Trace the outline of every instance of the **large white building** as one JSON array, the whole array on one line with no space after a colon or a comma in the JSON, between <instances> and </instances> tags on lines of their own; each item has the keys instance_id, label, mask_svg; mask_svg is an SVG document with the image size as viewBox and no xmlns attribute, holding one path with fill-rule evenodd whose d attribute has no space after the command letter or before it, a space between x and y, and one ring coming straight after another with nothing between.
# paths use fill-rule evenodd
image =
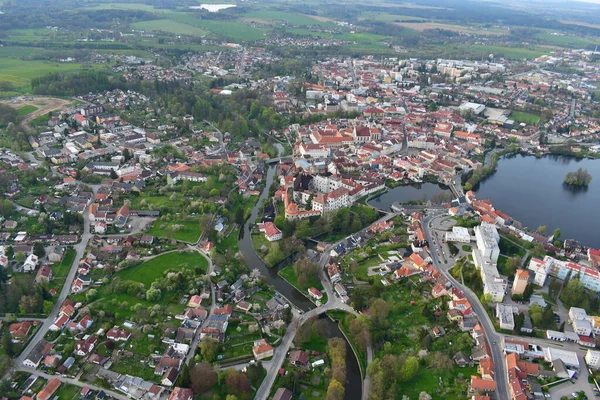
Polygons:
<instances>
[{"instance_id":1,"label":"large white building","mask_svg":"<svg viewBox=\"0 0 600 400\"><path fill-rule=\"evenodd\" d=\"M477 246L477 248L484 259L489 260L493 263L497 262L500 252L498 244L500 239L496 226L485 222L474 228Z\"/></svg>"},{"instance_id":2,"label":"large white building","mask_svg":"<svg viewBox=\"0 0 600 400\"><path fill-rule=\"evenodd\" d=\"M473 249L472 253L475 265L481 272L481 276L484 288L484 294L489 294L494 302L502 302L506 291L507 284L506 280L501 277L497 269L497 262L500 252L498 244L500 239L497 229L493 224L483 223L479 226L475 227L475 234L477 247Z\"/></svg>"},{"instance_id":3,"label":"large white building","mask_svg":"<svg viewBox=\"0 0 600 400\"><path fill-rule=\"evenodd\" d=\"M515 325L514 321L513 306L497 303L496 306L496 315L499 320L500 328L508 330L514 330Z\"/></svg>"},{"instance_id":4,"label":"large white building","mask_svg":"<svg viewBox=\"0 0 600 400\"><path fill-rule=\"evenodd\" d=\"M548 346L543 349L545 361L553 363L557 360L560 360L568 367L579 369L579 360L576 352L566 350Z\"/></svg>"},{"instance_id":5,"label":"large white building","mask_svg":"<svg viewBox=\"0 0 600 400\"><path fill-rule=\"evenodd\" d=\"M588 366L588 367L598 369L600 368L600 351L599 351L588 349L587 354L586 352L585 360Z\"/></svg>"},{"instance_id":6,"label":"large white building","mask_svg":"<svg viewBox=\"0 0 600 400\"><path fill-rule=\"evenodd\" d=\"M527 268L534 272L534 283L539 286L543 286L548 276L552 276L562 280L568 277L572 277L578 276L583 286L595 292L600 292L600 273L596 269L568 261L562 261L546 255L543 260L532 258Z\"/></svg>"},{"instance_id":7,"label":"large white building","mask_svg":"<svg viewBox=\"0 0 600 400\"><path fill-rule=\"evenodd\" d=\"M455 226L452 228L452 232L447 232L445 236L447 242L451 242L470 243L471 237L467 228L463 227Z\"/></svg>"}]
</instances>

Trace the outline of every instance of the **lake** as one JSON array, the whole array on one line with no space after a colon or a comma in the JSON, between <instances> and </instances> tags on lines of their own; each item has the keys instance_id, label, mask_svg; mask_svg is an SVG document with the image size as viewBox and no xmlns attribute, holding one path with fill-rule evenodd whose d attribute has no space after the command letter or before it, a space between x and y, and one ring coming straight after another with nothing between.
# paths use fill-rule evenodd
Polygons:
<instances>
[{"instance_id":1,"label":"lake","mask_svg":"<svg viewBox=\"0 0 600 400\"><path fill-rule=\"evenodd\" d=\"M496 209L501 210L531 229L535 229L539 226L547 225L549 235L556 227L561 229L561 239L573 238L586 245L600 248L600 160L578 160L570 157L554 156L546 156L540 159L530 156L504 157L499 160L497 171L491 176L480 184L476 191L477 199L490 199ZM587 170L594 178L587 189L573 189L563 185L564 176L569 172L574 171L581 167Z\"/></svg>"},{"instance_id":2,"label":"lake","mask_svg":"<svg viewBox=\"0 0 600 400\"><path fill-rule=\"evenodd\" d=\"M412 201L430 200L435 195L441 192L449 192L448 189L432 183L427 182L423 183L404 186L399 186L389 190L380 196L369 201L368 205L381 209L385 211L389 211L391 206L394 202L398 202L402 203Z\"/></svg>"}]
</instances>

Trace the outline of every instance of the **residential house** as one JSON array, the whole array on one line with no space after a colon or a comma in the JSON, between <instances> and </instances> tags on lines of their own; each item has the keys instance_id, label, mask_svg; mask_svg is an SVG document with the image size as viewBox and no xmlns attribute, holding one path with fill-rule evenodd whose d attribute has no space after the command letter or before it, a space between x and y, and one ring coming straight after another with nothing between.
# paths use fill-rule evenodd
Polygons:
<instances>
[{"instance_id":1,"label":"residential house","mask_svg":"<svg viewBox=\"0 0 600 400\"><path fill-rule=\"evenodd\" d=\"M179 370L176 368L170 367L164 374L161 380L161 384L168 387L173 386L175 383L179 374Z\"/></svg>"},{"instance_id":2,"label":"residential house","mask_svg":"<svg viewBox=\"0 0 600 400\"><path fill-rule=\"evenodd\" d=\"M108 331L106 337L111 340L116 341L126 341L130 338L131 334L131 333L122 329L117 326L115 326Z\"/></svg>"},{"instance_id":3,"label":"residential house","mask_svg":"<svg viewBox=\"0 0 600 400\"><path fill-rule=\"evenodd\" d=\"M273 395L273 400L292 400L293 394L291 391L286 388L282 387L276 391L274 397Z\"/></svg>"},{"instance_id":4,"label":"residential house","mask_svg":"<svg viewBox=\"0 0 600 400\"><path fill-rule=\"evenodd\" d=\"M273 356L273 348L265 339L262 339L254 341L254 345L252 350L256 360L259 360Z\"/></svg>"},{"instance_id":5,"label":"residential house","mask_svg":"<svg viewBox=\"0 0 600 400\"><path fill-rule=\"evenodd\" d=\"M42 339L37 343L27 357L23 362L24 366L32 368L37 368L42 360L43 356L43 352L48 342Z\"/></svg>"},{"instance_id":6,"label":"residential house","mask_svg":"<svg viewBox=\"0 0 600 400\"><path fill-rule=\"evenodd\" d=\"M38 284L48 284L53 277L52 271L50 267L46 265L43 265L38 271L35 278L35 282Z\"/></svg>"},{"instance_id":7,"label":"residential house","mask_svg":"<svg viewBox=\"0 0 600 400\"><path fill-rule=\"evenodd\" d=\"M290 352L289 358L289 362L293 365L297 367L309 368L309 357L307 352L303 350L294 350Z\"/></svg>"},{"instance_id":8,"label":"residential house","mask_svg":"<svg viewBox=\"0 0 600 400\"><path fill-rule=\"evenodd\" d=\"M194 398L193 390L186 388L175 387L172 392L168 399L169 400L193 400Z\"/></svg>"},{"instance_id":9,"label":"residential house","mask_svg":"<svg viewBox=\"0 0 600 400\"><path fill-rule=\"evenodd\" d=\"M52 398L60 386L61 382L59 378L52 378L36 396L37 400L48 400Z\"/></svg>"}]
</instances>

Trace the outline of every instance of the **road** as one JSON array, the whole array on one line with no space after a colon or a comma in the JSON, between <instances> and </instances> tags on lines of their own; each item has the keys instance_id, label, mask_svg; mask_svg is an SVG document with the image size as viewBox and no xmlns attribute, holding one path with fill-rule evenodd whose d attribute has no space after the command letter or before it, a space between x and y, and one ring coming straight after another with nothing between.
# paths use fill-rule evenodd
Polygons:
<instances>
[{"instance_id":1,"label":"road","mask_svg":"<svg viewBox=\"0 0 600 400\"><path fill-rule=\"evenodd\" d=\"M433 239L430 225L433 220L440 217L439 215L433 214L424 218L423 223L423 230L430 247L433 263L437 270L443 275L456 287L462 290L465 296L470 302L472 307L479 319L479 321L485 332L492 354L492 359L496 368L496 373L495 377L498 397L500 399L510 399L509 393L507 372L505 366L502 344L502 336L497 334L490 318L477 296L468 288L462 285L451 276L448 271L452 266L452 262L441 262L437 254L441 250L437 242Z\"/></svg>"},{"instance_id":2,"label":"road","mask_svg":"<svg viewBox=\"0 0 600 400\"><path fill-rule=\"evenodd\" d=\"M211 305L206 319L203 323L201 327L197 330L196 334L190 346L190 349L186 357L185 362L188 366L195 353L195 350L200 342L201 333L201 329L205 327L208 323L209 317L213 314L216 307L216 301L215 288L213 284L210 284L211 290ZM208 270L207 275L210 277L213 271L214 266L211 258L202 252L195 246L187 246L196 251L204 256L208 262Z\"/></svg>"},{"instance_id":3,"label":"road","mask_svg":"<svg viewBox=\"0 0 600 400\"><path fill-rule=\"evenodd\" d=\"M255 399L262 400L267 398L279 370L283 364L285 357L295 335L297 328L307 320L331 310L342 310L357 316L359 315L353 308L342 302L341 298L334 292L333 286L326 275L324 268L329 263L330 255L330 251L346 239L343 239L335 243L328 245L323 252L319 261L319 276L328 300L325 304L309 311L299 317L294 313L294 319L279 346L275 349L273 358L270 366L267 370L267 375L256 394ZM362 399L367 400L370 387L370 379L365 370L365 376L363 382ZM375 223L388 221L400 214L392 213L386 215L375 222ZM372 347L368 345L367 352L367 365L371 363L373 359ZM368 229L371 225L356 233L359 234Z\"/></svg>"},{"instance_id":4,"label":"road","mask_svg":"<svg viewBox=\"0 0 600 400\"><path fill-rule=\"evenodd\" d=\"M30 368L23 367L19 370L25 372L50 380L55 378L59 378L61 382L70 384L75 386L84 387L88 387L93 390L98 391L104 391L107 395L111 396L116 399L121 400L128 400L128 397L119 393L87 383L83 383L76 379L63 377L62 376L54 375L47 374L42 371L37 370Z\"/></svg>"},{"instance_id":5,"label":"road","mask_svg":"<svg viewBox=\"0 0 600 400\"><path fill-rule=\"evenodd\" d=\"M90 232L90 223L89 218L88 207L83 211L84 227L84 232L79 243L75 245L76 255L74 259L61 291L57 299L56 299L54 308L45 320L34 336L32 337L27 346L15 360L15 368L21 368L23 362L38 342L43 339L49 328L57 317L62 304L69 294L71 289L71 285L77 274L77 269L79 262L84 256L87 245L92 236Z\"/></svg>"}]
</instances>

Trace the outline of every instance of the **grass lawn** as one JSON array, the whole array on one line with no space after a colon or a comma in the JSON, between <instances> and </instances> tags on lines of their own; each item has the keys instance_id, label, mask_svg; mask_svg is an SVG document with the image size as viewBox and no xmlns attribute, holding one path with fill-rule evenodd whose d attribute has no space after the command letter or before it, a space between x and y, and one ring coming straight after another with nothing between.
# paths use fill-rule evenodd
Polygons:
<instances>
[{"instance_id":1,"label":"grass lawn","mask_svg":"<svg viewBox=\"0 0 600 400\"><path fill-rule=\"evenodd\" d=\"M52 269L53 275L57 278L63 278L67 276L76 255L76 251L72 249L68 249L70 250L66 250L65 255L63 259L60 263L56 263L52 265Z\"/></svg>"},{"instance_id":2,"label":"grass lawn","mask_svg":"<svg viewBox=\"0 0 600 400\"><path fill-rule=\"evenodd\" d=\"M48 114L44 114L37 117L32 120L31 119L30 126L35 127L45 126L48 124L49 116Z\"/></svg>"},{"instance_id":3,"label":"grass lawn","mask_svg":"<svg viewBox=\"0 0 600 400\"><path fill-rule=\"evenodd\" d=\"M120 271L114 275L124 280L130 280L142 283L148 288L156 280L163 276L165 271L170 270L193 269L200 267L205 273L208 269L208 262L202 255L196 252L183 253L179 252L173 252L156 257L137 266Z\"/></svg>"},{"instance_id":4,"label":"grass lawn","mask_svg":"<svg viewBox=\"0 0 600 400\"><path fill-rule=\"evenodd\" d=\"M81 390L80 387L64 383L62 383L60 387L57 391L54 396L55 396L60 400L70 400L79 399L79 394Z\"/></svg>"},{"instance_id":5,"label":"grass lawn","mask_svg":"<svg viewBox=\"0 0 600 400\"><path fill-rule=\"evenodd\" d=\"M154 381L158 378L154 373L154 369L146 365L147 357L145 354L137 353L134 351L132 356L126 356L122 355L115 359L110 369L112 371L122 374L127 374L141 378L145 380Z\"/></svg>"},{"instance_id":6,"label":"grass lawn","mask_svg":"<svg viewBox=\"0 0 600 400\"><path fill-rule=\"evenodd\" d=\"M516 121L514 122L520 123L522 122L527 124L528 125L537 125L540 119L540 116L535 114L526 113L524 112L515 111L511 113L511 118Z\"/></svg>"},{"instance_id":7,"label":"grass lawn","mask_svg":"<svg viewBox=\"0 0 600 400\"><path fill-rule=\"evenodd\" d=\"M199 219L194 219L187 221L183 220L165 221L164 216L157 220L148 232L148 234L163 238L168 238L192 243L197 241L200 235ZM180 225L180 230L173 230L173 225Z\"/></svg>"},{"instance_id":8,"label":"grass lawn","mask_svg":"<svg viewBox=\"0 0 600 400\"><path fill-rule=\"evenodd\" d=\"M507 265L508 258L501 255L498 258L497 265L497 269L500 274L503 275L507 276L506 263Z\"/></svg>"},{"instance_id":9,"label":"grass lawn","mask_svg":"<svg viewBox=\"0 0 600 400\"><path fill-rule=\"evenodd\" d=\"M314 287L323 292L323 287L317 275L310 277L306 284L302 286L298 284L296 275L292 266L288 266L278 272L279 275L302 293L302 294L307 295L307 290L312 287ZM327 301L324 293L324 298L321 300L323 304Z\"/></svg>"},{"instance_id":10,"label":"grass lawn","mask_svg":"<svg viewBox=\"0 0 600 400\"><path fill-rule=\"evenodd\" d=\"M23 116L31 113L37 110L38 108L32 105L25 105L27 106L20 107L18 110L18 115L19 115Z\"/></svg>"},{"instance_id":11,"label":"grass lawn","mask_svg":"<svg viewBox=\"0 0 600 400\"><path fill-rule=\"evenodd\" d=\"M516 255L520 257L524 257L526 253L526 250L513 242L511 237L511 240L501 235L499 245L500 253L506 256L511 257Z\"/></svg>"},{"instance_id":12,"label":"grass lawn","mask_svg":"<svg viewBox=\"0 0 600 400\"><path fill-rule=\"evenodd\" d=\"M137 30L156 31L161 31L178 35L202 36L206 36L208 32L200 28L192 26L168 19L160 19L156 20L144 21L132 24L132 28Z\"/></svg>"},{"instance_id":13,"label":"grass lawn","mask_svg":"<svg viewBox=\"0 0 600 400\"><path fill-rule=\"evenodd\" d=\"M407 395L411 399L417 399L420 393L424 391L431 395L435 399L457 399L466 398L466 395L462 393L467 391L471 375L478 375L476 367L470 367L460 368L456 367L448 372L443 371L428 369L420 371L417 377L403 385L399 392L403 395ZM443 391L443 395L438 394L435 390L439 388ZM439 380L441 378L444 385L440 386ZM459 374L462 374L462 381L459 380Z\"/></svg>"}]
</instances>

